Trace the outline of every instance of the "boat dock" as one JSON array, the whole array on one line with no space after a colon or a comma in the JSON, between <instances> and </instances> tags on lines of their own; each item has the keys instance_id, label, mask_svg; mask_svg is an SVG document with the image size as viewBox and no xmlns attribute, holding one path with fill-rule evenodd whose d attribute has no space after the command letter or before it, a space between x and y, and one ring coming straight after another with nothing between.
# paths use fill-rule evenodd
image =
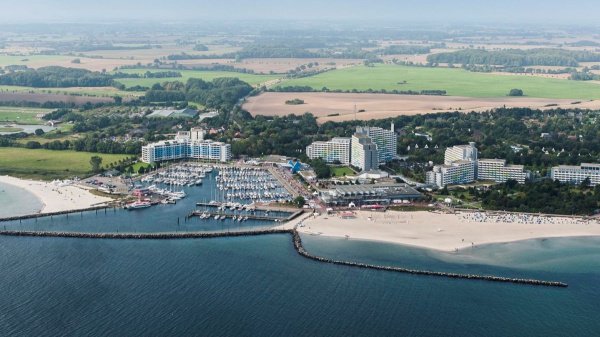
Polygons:
<instances>
[{"instance_id":1,"label":"boat dock","mask_svg":"<svg viewBox=\"0 0 600 337\"><path fill-rule=\"evenodd\" d=\"M215 216L222 217L229 219L240 216L249 220L272 221L277 222L281 222L286 221L286 218L269 216L264 216L248 214L243 216L229 213L218 212L202 211L192 211L188 216L188 218L205 215L209 216L209 218L214 218Z\"/></svg>"},{"instance_id":2,"label":"boat dock","mask_svg":"<svg viewBox=\"0 0 600 337\"><path fill-rule=\"evenodd\" d=\"M211 218L218 217L224 219L244 218L244 220L258 220L263 221L286 222L292 220L304 212L303 210L298 210L294 212L283 212L279 210L275 210L262 208L253 208L250 210L235 210L225 209L221 210L223 206L221 204L197 203L197 206L205 207L210 210L193 210L187 217L188 219L195 216L204 216L207 218ZM278 213L285 213L285 215L280 215L270 214L271 212ZM255 214L257 211L264 214Z\"/></svg>"}]
</instances>

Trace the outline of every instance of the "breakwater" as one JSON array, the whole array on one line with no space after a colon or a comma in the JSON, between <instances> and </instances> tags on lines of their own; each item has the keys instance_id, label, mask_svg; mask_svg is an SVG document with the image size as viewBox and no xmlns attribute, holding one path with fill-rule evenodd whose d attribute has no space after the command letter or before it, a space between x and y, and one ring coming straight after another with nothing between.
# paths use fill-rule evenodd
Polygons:
<instances>
[{"instance_id":1,"label":"breakwater","mask_svg":"<svg viewBox=\"0 0 600 337\"><path fill-rule=\"evenodd\" d=\"M302 256L306 258L321 262L360 268L380 270L420 275L433 276L462 279L477 280L532 285L539 286L562 287L568 287L566 283L533 279L512 278L487 275L465 274L441 272L423 270L409 269L400 267L376 265L363 263L338 260L316 256L307 252L303 246L300 234L295 230L291 231L293 239L293 243L296 251Z\"/></svg>"},{"instance_id":2,"label":"breakwater","mask_svg":"<svg viewBox=\"0 0 600 337\"><path fill-rule=\"evenodd\" d=\"M306 251L302 243L302 239L299 233L296 229L269 229L265 230L219 232L180 232L158 233L100 233L66 232L22 231L0 231L0 236L43 237L77 238L98 239L190 239L213 238L235 237L269 235L278 234L290 234L292 238L294 248L300 256L319 262L359 268L411 274L416 275L432 276L459 279L487 281L528 285L536 286L559 287L568 287L566 283L554 281L549 281L534 279L512 278L488 275L452 273L412 269L399 267L378 265L332 259L313 255Z\"/></svg>"}]
</instances>

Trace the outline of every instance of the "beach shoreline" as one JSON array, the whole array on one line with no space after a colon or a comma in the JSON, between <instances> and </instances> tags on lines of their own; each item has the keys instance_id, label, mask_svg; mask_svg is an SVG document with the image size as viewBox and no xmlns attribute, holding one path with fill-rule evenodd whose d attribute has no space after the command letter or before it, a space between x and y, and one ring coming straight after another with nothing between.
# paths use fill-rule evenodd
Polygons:
<instances>
[{"instance_id":1,"label":"beach shoreline","mask_svg":"<svg viewBox=\"0 0 600 337\"><path fill-rule=\"evenodd\" d=\"M13 177L4 175L6 176L0 176L0 183L10 185L27 191L35 196L42 204L42 208L37 212L42 214L83 209L101 205L111 201L112 199L91 194L88 189L76 184L58 184L51 182L28 180Z\"/></svg>"},{"instance_id":2,"label":"beach shoreline","mask_svg":"<svg viewBox=\"0 0 600 337\"><path fill-rule=\"evenodd\" d=\"M352 216L342 218L339 214L325 215L306 218L298 228L299 232L306 235L343 238L347 239L390 243L445 252L453 252L469 248L492 244L505 243L529 240L569 237L585 237L600 236L600 222L596 219L573 217L511 213L477 212L446 213L422 211L416 212L407 212L391 211L383 212L355 211Z\"/></svg>"}]
</instances>

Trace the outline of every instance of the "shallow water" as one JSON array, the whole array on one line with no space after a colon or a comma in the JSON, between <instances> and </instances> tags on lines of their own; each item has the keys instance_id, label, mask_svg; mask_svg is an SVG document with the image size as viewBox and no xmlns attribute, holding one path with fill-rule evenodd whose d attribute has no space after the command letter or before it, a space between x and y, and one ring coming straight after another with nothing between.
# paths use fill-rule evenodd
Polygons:
<instances>
[{"instance_id":1,"label":"shallow water","mask_svg":"<svg viewBox=\"0 0 600 337\"><path fill-rule=\"evenodd\" d=\"M0 183L0 218L4 217L31 214L40 211L43 205L41 201L31 193L25 190L9 184Z\"/></svg>"}]
</instances>

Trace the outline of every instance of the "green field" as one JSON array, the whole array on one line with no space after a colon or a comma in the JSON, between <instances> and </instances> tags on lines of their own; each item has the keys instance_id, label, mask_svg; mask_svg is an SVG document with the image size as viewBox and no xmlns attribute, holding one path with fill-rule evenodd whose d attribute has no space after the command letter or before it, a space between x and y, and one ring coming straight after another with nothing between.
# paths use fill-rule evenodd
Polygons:
<instances>
[{"instance_id":1,"label":"green field","mask_svg":"<svg viewBox=\"0 0 600 337\"><path fill-rule=\"evenodd\" d=\"M169 81L176 81L185 82L190 78L196 78L210 81L216 78L227 77L239 78L241 80L253 85L258 85L280 77L276 75L259 75L234 72L220 71L206 71L184 70L174 70L181 73L183 77L167 78L144 78L122 79L118 79L117 82L121 83L127 87L137 86L135 85L150 87L154 84ZM142 69L124 69L120 72L128 73L143 74L149 71L153 72L170 71L169 69L154 70Z\"/></svg>"},{"instance_id":2,"label":"green field","mask_svg":"<svg viewBox=\"0 0 600 337\"><path fill-rule=\"evenodd\" d=\"M349 176L357 174L351 168L344 166L340 167L331 167L331 170L332 176L337 177Z\"/></svg>"},{"instance_id":3,"label":"green field","mask_svg":"<svg viewBox=\"0 0 600 337\"><path fill-rule=\"evenodd\" d=\"M91 166L89 162L91 156L97 155L103 158L103 166L128 157L127 155L99 154L86 152L64 151L54 151L42 149L6 148L0 148L0 175L10 175L20 177L48 179L52 179L65 178L77 176L82 177L91 174Z\"/></svg>"},{"instance_id":4,"label":"green field","mask_svg":"<svg viewBox=\"0 0 600 337\"><path fill-rule=\"evenodd\" d=\"M51 112L55 109L28 108L14 107L0 107L0 122L7 122L19 124L27 124L40 125L44 122L36 117L36 115L41 113L46 114Z\"/></svg>"},{"instance_id":5,"label":"green field","mask_svg":"<svg viewBox=\"0 0 600 337\"><path fill-rule=\"evenodd\" d=\"M21 86L12 86L0 85L0 92L8 92L19 93L23 92L32 93L55 94L66 94L64 95L74 94L83 96L100 97L110 97L119 96L123 97L132 96L136 97L141 96L141 93L125 91L122 91L112 87L78 87L56 88L36 88Z\"/></svg>"},{"instance_id":6,"label":"green field","mask_svg":"<svg viewBox=\"0 0 600 337\"><path fill-rule=\"evenodd\" d=\"M41 64L48 64L60 62L69 62L76 57L71 56L55 55L35 55L19 56L7 55L3 54L5 55L0 55L0 67L12 65L26 65L30 67L37 67Z\"/></svg>"},{"instance_id":7,"label":"green field","mask_svg":"<svg viewBox=\"0 0 600 337\"><path fill-rule=\"evenodd\" d=\"M506 97L511 88L521 88L526 96L543 98L586 99L600 99L600 85L588 82L544 78L524 75L500 75L469 72L462 69L414 67L384 64L378 64L373 67L360 66L331 71L314 76L283 81L279 86L309 86L316 89L322 88L348 90L356 89L361 91L369 89L378 90L412 90L416 91L427 90L447 90L447 95L488 98L493 97Z\"/></svg>"}]
</instances>

